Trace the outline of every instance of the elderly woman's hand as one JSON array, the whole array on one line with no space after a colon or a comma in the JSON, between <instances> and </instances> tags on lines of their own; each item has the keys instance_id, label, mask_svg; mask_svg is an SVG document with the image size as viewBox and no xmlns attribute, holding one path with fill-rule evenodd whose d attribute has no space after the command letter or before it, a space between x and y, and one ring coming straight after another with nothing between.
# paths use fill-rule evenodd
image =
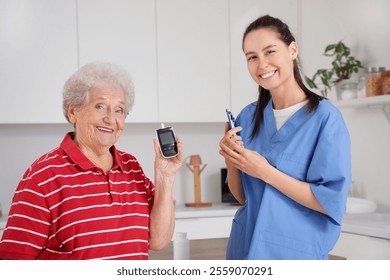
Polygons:
<instances>
[{"instance_id":1,"label":"elderly woman's hand","mask_svg":"<svg viewBox=\"0 0 390 280\"><path fill-rule=\"evenodd\" d=\"M173 188L175 176L182 163L182 143L180 139L176 137L178 152L177 157L168 158L164 158L161 153L159 143L157 139L154 139L155 161L154 165L155 173L155 189L154 202L150 216L150 230L149 249L154 250L160 250L166 246L171 241L174 229L174 223Z\"/></svg>"},{"instance_id":2,"label":"elderly woman's hand","mask_svg":"<svg viewBox=\"0 0 390 280\"><path fill-rule=\"evenodd\" d=\"M154 139L155 161L154 166L155 170L164 175L169 177L171 176L175 176L176 173L182 164L182 144L181 140L177 137L176 138L178 152L177 156L170 158L164 158L161 154L159 143L157 139Z\"/></svg>"}]
</instances>

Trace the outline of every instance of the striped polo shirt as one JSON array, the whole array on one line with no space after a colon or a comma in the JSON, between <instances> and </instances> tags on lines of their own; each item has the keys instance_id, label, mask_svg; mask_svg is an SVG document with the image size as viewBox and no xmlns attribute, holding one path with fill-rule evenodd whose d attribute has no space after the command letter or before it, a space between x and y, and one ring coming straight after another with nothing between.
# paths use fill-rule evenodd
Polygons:
<instances>
[{"instance_id":1,"label":"striped polo shirt","mask_svg":"<svg viewBox=\"0 0 390 280\"><path fill-rule=\"evenodd\" d=\"M86 157L72 140L74 134L70 132L66 136L59 147L41 157L33 163L25 173L16 190L11 207L8 221L0 245L0 258L11 259L148 259L149 216L153 203L154 185L145 175L136 158L130 154L119 151L114 146L110 149L114 157L114 167L106 174Z\"/></svg>"}]
</instances>

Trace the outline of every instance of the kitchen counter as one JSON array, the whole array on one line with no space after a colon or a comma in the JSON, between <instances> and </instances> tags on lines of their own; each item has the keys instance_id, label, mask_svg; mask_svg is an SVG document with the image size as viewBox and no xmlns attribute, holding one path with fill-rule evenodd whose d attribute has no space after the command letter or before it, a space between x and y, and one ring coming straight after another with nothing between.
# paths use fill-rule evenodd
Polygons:
<instances>
[{"instance_id":1,"label":"kitchen counter","mask_svg":"<svg viewBox=\"0 0 390 280\"><path fill-rule=\"evenodd\" d=\"M386 239L390 239L390 213L385 213L373 212L371 213L358 213L354 214L348 213L346 214L342 223L342 232L344 232L362 235Z\"/></svg>"},{"instance_id":2,"label":"kitchen counter","mask_svg":"<svg viewBox=\"0 0 390 280\"><path fill-rule=\"evenodd\" d=\"M235 214L239 207L239 205L225 204L218 203L214 203L211 207L187 207L183 205L179 205L175 206L175 218L178 219L194 218L215 217L224 217L228 216L233 218Z\"/></svg>"},{"instance_id":3,"label":"kitchen counter","mask_svg":"<svg viewBox=\"0 0 390 280\"><path fill-rule=\"evenodd\" d=\"M359 213L355 214L349 213L345 214L342 226L342 232L350 233L386 239L390 239L390 213L382 213L375 212L371 213ZM230 227L230 223L239 207L241 206L238 205L216 203L209 207L187 207L183 205L179 205L175 206L175 217L177 222L181 221L203 219L211 218L220 219L226 219L229 227ZM217 236L221 238L226 236Z\"/></svg>"},{"instance_id":4,"label":"kitchen counter","mask_svg":"<svg viewBox=\"0 0 390 280\"><path fill-rule=\"evenodd\" d=\"M190 240L190 260L226 260L226 248L228 240L227 238L218 238L214 239ZM149 259L154 260L173 260L173 241L167 247L160 251L149 251ZM345 260L345 258L333 255L329 255L329 260Z\"/></svg>"},{"instance_id":5,"label":"kitchen counter","mask_svg":"<svg viewBox=\"0 0 390 280\"><path fill-rule=\"evenodd\" d=\"M340 236L334 248L332 249L331 254L343 256L351 260L390 260L390 213L370 212L372 213L346 213L342 225Z\"/></svg>"}]
</instances>

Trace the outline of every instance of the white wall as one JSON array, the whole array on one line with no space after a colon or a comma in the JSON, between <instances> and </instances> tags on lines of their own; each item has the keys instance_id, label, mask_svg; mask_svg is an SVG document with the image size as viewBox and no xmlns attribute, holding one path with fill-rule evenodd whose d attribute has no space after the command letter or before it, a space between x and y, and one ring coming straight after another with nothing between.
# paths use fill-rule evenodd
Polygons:
<instances>
[{"instance_id":1,"label":"white wall","mask_svg":"<svg viewBox=\"0 0 390 280\"><path fill-rule=\"evenodd\" d=\"M321 55L328 44L342 40L351 48L351 52L356 58L360 59L365 66L383 66L390 70L390 44L388 11L390 11L390 0L375 0L371 1L359 0L330 0L326 1L318 0L301 0L300 54L303 72L310 77L318 68L329 68L331 60ZM390 123L380 107L370 109L342 109L351 137L352 153L352 168L354 184L352 192L356 195L378 201L380 210L390 210ZM329 94L329 98L335 98L334 90Z\"/></svg>"},{"instance_id":2,"label":"white wall","mask_svg":"<svg viewBox=\"0 0 390 280\"><path fill-rule=\"evenodd\" d=\"M308 75L312 75L319 68L323 67L329 68L331 59L320 55L324 52L326 46L331 43L336 43L341 40L347 44L351 49L354 56L359 59L367 66L384 66L390 70L390 44L389 29L390 25L388 14L390 7L390 2L387 0L375 0L371 1L365 0L301 0L301 41L300 39L303 68Z\"/></svg>"},{"instance_id":3,"label":"white wall","mask_svg":"<svg viewBox=\"0 0 390 280\"><path fill-rule=\"evenodd\" d=\"M299 16L296 36L301 46L301 55L304 71L309 75L319 68L328 65L328 61L323 59L320 55L327 44L342 39L352 47L352 52L366 63L390 69L390 38L388 34L390 23L386 15L390 9L390 1L384 0L363 1L347 0L297 0L299 11L291 11ZM350 131L352 143L353 176L356 184L355 194L378 201L382 210L390 210L390 124L380 108L371 109L343 109L342 111ZM42 124L16 125L0 124L0 202L3 206L3 212L8 213L13 193L24 171L37 157L59 145L64 135L71 127L65 124L49 125ZM223 160L218 153L218 143L223 131L223 123L193 124L172 124L176 132L183 140L185 157L192 154L200 154L204 163L208 164L201 175L202 195L204 201L220 202L219 191L220 186L219 171L224 164ZM147 175L153 178L153 152L152 139L158 124L127 124L126 129L117 146L135 155L142 164ZM178 203L191 202L193 198L193 181L192 174L183 164L175 183L175 198ZM287 8L290 5L279 5L280 9Z\"/></svg>"}]
</instances>

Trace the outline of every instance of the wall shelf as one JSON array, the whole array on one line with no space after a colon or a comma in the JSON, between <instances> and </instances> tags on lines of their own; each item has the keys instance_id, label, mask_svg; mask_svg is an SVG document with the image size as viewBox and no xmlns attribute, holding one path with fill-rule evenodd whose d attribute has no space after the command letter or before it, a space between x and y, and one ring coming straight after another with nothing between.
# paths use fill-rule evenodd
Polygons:
<instances>
[{"instance_id":1,"label":"wall shelf","mask_svg":"<svg viewBox=\"0 0 390 280\"><path fill-rule=\"evenodd\" d=\"M331 101L333 104L339 108L373 108L379 108L383 109L384 112L389 122L390 122L390 95L381 95L383 96L378 96L368 97L353 99L337 101Z\"/></svg>"}]
</instances>

